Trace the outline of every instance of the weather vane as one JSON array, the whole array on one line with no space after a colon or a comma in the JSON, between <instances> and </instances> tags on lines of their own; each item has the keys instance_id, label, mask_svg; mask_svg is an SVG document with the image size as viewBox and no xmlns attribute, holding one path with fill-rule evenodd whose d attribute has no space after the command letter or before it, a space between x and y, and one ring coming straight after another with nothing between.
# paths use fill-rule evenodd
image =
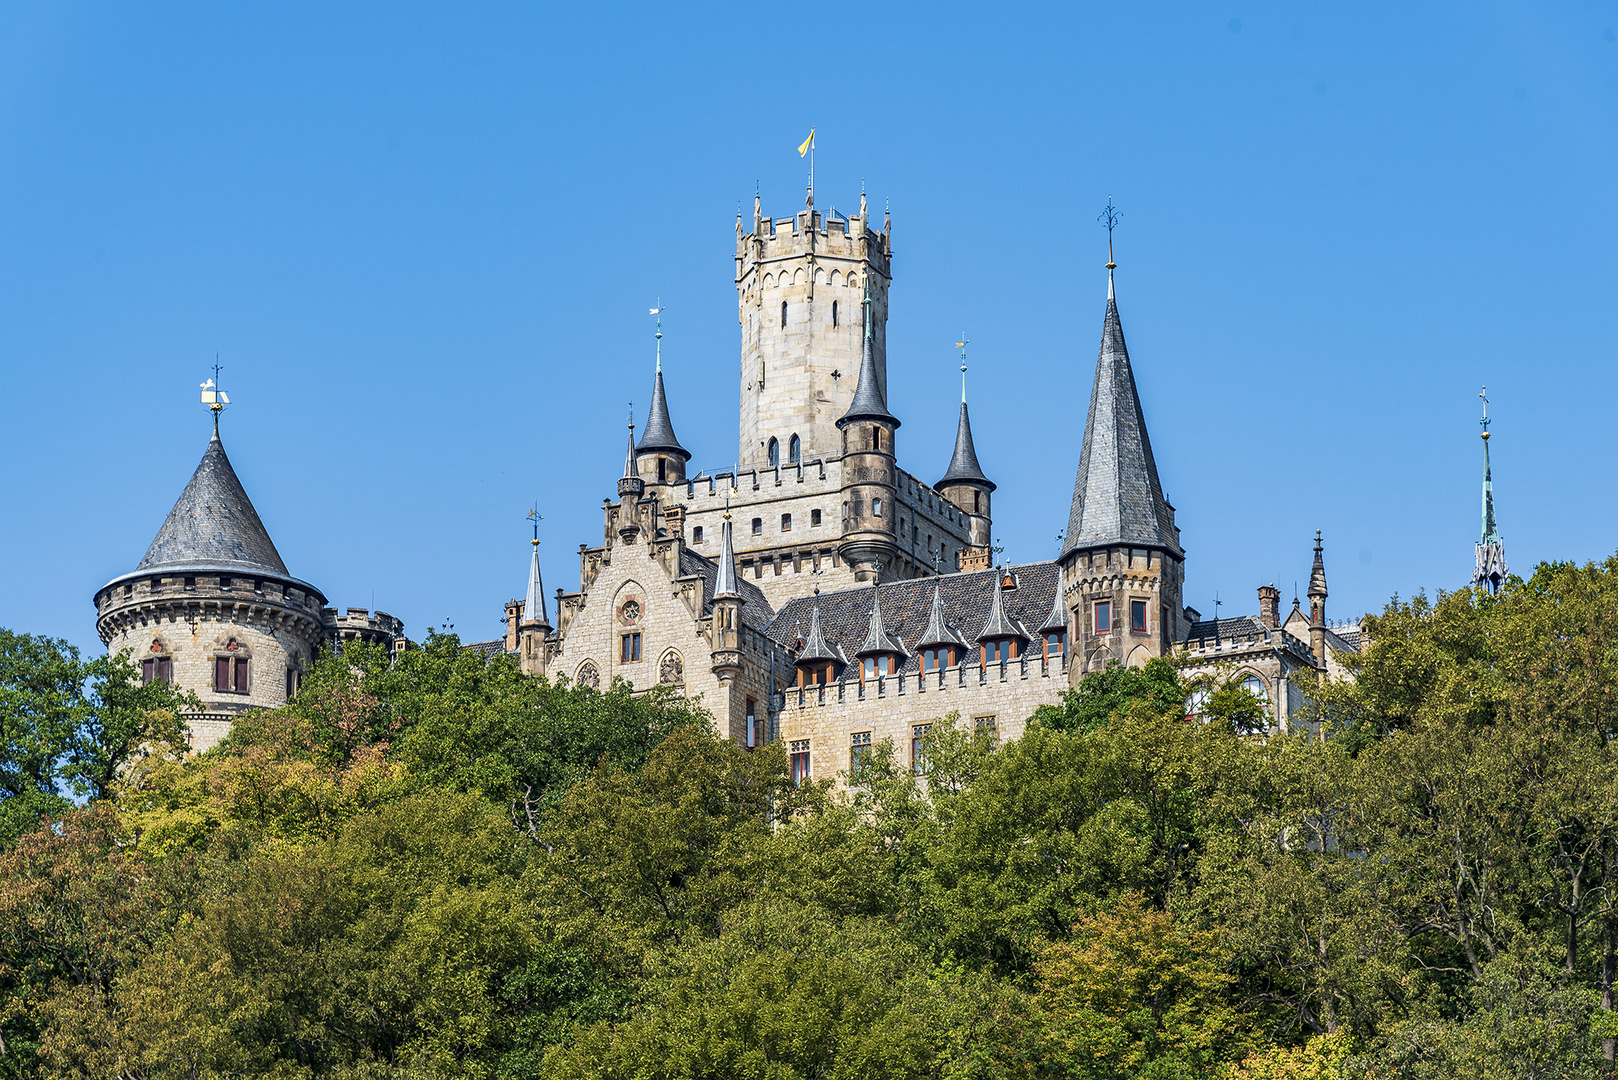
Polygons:
<instances>
[{"instance_id":1,"label":"weather vane","mask_svg":"<svg viewBox=\"0 0 1618 1080\"><path fill-rule=\"evenodd\" d=\"M1109 271L1115 269L1116 265L1113 255L1113 232L1122 214L1113 207L1112 197L1109 194L1107 206L1097 220L1107 228L1109 251L1106 267Z\"/></svg>"},{"instance_id":2,"label":"weather vane","mask_svg":"<svg viewBox=\"0 0 1618 1080\"><path fill-rule=\"evenodd\" d=\"M221 367L217 362L213 366L214 376L201 384L201 403L207 405L213 414L214 426L217 433L220 411L230 403L228 396L218 385L218 379Z\"/></svg>"},{"instance_id":3,"label":"weather vane","mask_svg":"<svg viewBox=\"0 0 1618 1080\"><path fill-rule=\"evenodd\" d=\"M533 509L526 515L526 519L532 521L534 535L531 542L536 549L540 544L538 535L539 523L544 517L538 513L538 500L536 497Z\"/></svg>"},{"instance_id":4,"label":"weather vane","mask_svg":"<svg viewBox=\"0 0 1618 1080\"><path fill-rule=\"evenodd\" d=\"M962 340L956 343L956 347L960 349L960 366L962 385L962 402L966 402L966 387L967 357L966 348L970 341L963 330Z\"/></svg>"},{"instance_id":5,"label":"weather vane","mask_svg":"<svg viewBox=\"0 0 1618 1080\"><path fill-rule=\"evenodd\" d=\"M1483 386L1479 395L1483 405L1483 413L1480 423L1483 429L1482 438L1486 441L1489 437L1488 427L1491 421L1487 413L1487 407L1489 400L1486 395L1486 386Z\"/></svg>"}]
</instances>

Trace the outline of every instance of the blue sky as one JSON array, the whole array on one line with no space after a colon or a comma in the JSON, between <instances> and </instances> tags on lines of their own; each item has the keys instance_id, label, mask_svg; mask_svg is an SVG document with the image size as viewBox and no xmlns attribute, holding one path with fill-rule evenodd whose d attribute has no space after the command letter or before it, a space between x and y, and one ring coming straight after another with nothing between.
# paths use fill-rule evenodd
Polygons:
<instances>
[{"instance_id":1,"label":"blue sky","mask_svg":"<svg viewBox=\"0 0 1618 1080\"><path fill-rule=\"evenodd\" d=\"M542 500L547 586L577 586L577 545L601 541L600 500L614 492L628 399L643 413L653 367L649 306L665 300L665 367L676 430L702 468L735 459L738 344L732 276L735 214L760 185L766 213L787 217L802 204L804 171L794 147L816 125L818 204L853 208L861 186L893 211L895 258L889 333L890 406L901 417L900 464L930 480L948 464L958 382L951 342L970 333L976 446L998 490L995 529L1013 561L1050 557L1067 512L1104 306L1105 233L1094 219L1110 193L1120 208L1118 297L1158 463L1188 548L1187 602L1250 612L1259 584L1306 582L1314 529L1325 532L1333 618L1379 608L1390 596L1465 584L1478 528L1478 385L1490 385L1499 516L1511 564L1604 558L1618 546L1609 449L1618 326L1618 1L1560 4L1185 4L717 6L9 3L0 8L0 608L0 625L97 646L91 595L135 565L205 449L209 420L195 393L217 352L235 405L224 416L225 445L290 569L343 605L380 607L406 619L413 637L447 620L467 639L496 636L503 602L523 589L529 500Z\"/></svg>"}]
</instances>

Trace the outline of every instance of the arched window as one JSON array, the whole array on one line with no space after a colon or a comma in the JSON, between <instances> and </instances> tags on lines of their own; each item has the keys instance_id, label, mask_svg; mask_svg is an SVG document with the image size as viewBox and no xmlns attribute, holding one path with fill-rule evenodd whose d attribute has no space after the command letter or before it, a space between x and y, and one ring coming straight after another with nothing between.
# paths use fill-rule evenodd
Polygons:
<instances>
[{"instance_id":1,"label":"arched window","mask_svg":"<svg viewBox=\"0 0 1618 1080\"><path fill-rule=\"evenodd\" d=\"M833 327L836 328L839 326L838 302L834 300L831 307L831 312Z\"/></svg>"},{"instance_id":2,"label":"arched window","mask_svg":"<svg viewBox=\"0 0 1618 1080\"><path fill-rule=\"evenodd\" d=\"M789 443L789 463L794 465L800 463L801 453L801 445L799 436L795 434L791 436Z\"/></svg>"},{"instance_id":3,"label":"arched window","mask_svg":"<svg viewBox=\"0 0 1618 1080\"><path fill-rule=\"evenodd\" d=\"M773 437L769 439L767 452L768 464L772 467L779 466L779 441Z\"/></svg>"},{"instance_id":4,"label":"arched window","mask_svg":"<svg viewBox=\"0 0 1618 1080\"><path fill-rule=\"evenodd\" d=\"M782 328L785 328L787 324L787 302L783 301L781 304L780 324Z\"/></svg>"},{"instance_id":5,"label":"arched window","mask_svg":"<svg viewBox=\"0 0 1618 1080\"><path fill-rule=\"evenodd\" d=\"M1249 693L1260 703L1266 703L1268 699L1267 687L1263 679L1256 675L1248 675L1240 684L1241 688Z\"/></svg>"}]
</instances>

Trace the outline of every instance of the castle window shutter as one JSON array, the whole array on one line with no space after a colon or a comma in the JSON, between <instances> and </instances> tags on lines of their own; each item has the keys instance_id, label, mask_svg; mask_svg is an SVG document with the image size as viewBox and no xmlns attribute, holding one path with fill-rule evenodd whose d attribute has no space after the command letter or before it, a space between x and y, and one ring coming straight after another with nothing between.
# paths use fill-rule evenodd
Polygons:
<instances>
[{"instance_id":1,"label":"castle window shutter","mask_svg":"<svg viewBox=\"0 0 1618 1080\"><path fill-rule=\"evenodd\" d=\"M217 657L215 663L214 690L222 692L230 690L230 682L231 670L229 657Z\"/></svg>"},{"instance_id":2,"label":"castle window shutter","mask_svg":"<svg viewBox=\"0 0 1618 1080\"><path fill-rule=\"evenodd\" d=\"M143 682L149 684L154 680L156 664L154 659L147 659L141 662Z\"/></svg>"},{"instance_id":3,"label":"castle window shutter","mask_svg":"<svg viewBox=\"0 0 1618 1080\"><path fill-rule=\"evenodd\" d=\"M172 682L172 659L168 657L160 657L156 659L156 680L164 684Z\"/></svg>"},{"instance_id":4,"label":"castle window shutter","mask_svg":"<svg viewBox=\"0 0 1618 1080\"><path fill-rule=\"evenodd\" d=\"M249 659L239 657L234 660L234 688L237 692L246 693L249 689Z\"/></svg>"}]
</instances>

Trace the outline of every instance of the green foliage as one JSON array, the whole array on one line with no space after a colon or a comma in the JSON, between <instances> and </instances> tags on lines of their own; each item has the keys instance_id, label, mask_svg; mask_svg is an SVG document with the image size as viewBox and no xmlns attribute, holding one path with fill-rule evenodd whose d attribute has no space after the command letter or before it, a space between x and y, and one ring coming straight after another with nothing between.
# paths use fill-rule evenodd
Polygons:
<instances>
[{"instance_id":1,"label":"green foliage","mask_svg":"<svg viewBox=\"0 0 1618 1080\"><path fill-rule=\"evenodd\" d=\"M1060 704L1039 706L1033 716L1042 726L1055 731L1090 733L1104 726L1117 714L1130 706L1139 704L1158 714L1164 715L1183 710L1187 694L1175 668L1168 660L1159 658L1148 661L1142 668L1126 667L1114 661L1102 671L1092 673L1083 680L1078 688L1066 691Z\"/></svg>"}]
</instances>

